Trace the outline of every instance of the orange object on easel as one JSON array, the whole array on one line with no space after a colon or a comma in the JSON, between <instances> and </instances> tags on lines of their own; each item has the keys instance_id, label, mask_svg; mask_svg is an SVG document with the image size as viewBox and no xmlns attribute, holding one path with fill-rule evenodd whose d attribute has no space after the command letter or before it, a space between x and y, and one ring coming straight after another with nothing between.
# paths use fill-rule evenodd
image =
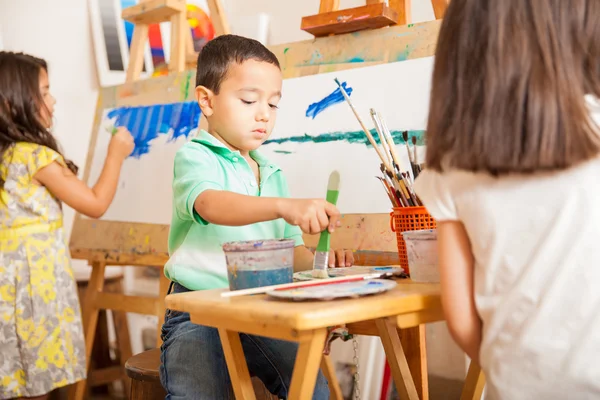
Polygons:
<instances>
[{"instance_id":1,"label":"orange object on easel","mask_svg":"<svg viewBox=\"0 0 600 400\"><path fill-rule=\"evenodd\" d=\"M389 5L383 0L365 0L367 5L348 9L339 10L339 0L321 0L318 14L302 18L301 29L317 37L333 35L358 31L366 29L375 29L393 25L405 25L411 23L411 0L389 0ZM447 7L449 0L431 0L436 19L441 19Z\"/></svg>"},{"instance_id":2,"label":"orange object on easel","mask_svg":"<svg viewBox=\"0 0 600 400\"><path fill-rule=\"evenodd\" d=\"M185 0L141 0L139 4L127 8L122 11L122 18L133 23L134 27L129 59L126 75L126 82L138 80L143 68L144 58L144 51L148 38L149 25L170 21L171 27L170 59L168 67L169 72L183 72L187 63L194 64L197 56L194 50L192 34L187 21L187 8ZM211 20L215 28L216 35L229 33L229 27L220 0L208 0Z\"/></svg>"}]
</instances>

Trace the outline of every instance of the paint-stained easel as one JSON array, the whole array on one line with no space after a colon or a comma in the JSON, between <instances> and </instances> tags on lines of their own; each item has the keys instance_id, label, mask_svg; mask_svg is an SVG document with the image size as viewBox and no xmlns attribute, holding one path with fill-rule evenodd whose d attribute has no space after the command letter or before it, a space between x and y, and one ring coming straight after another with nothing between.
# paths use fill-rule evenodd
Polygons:
<instances>
[{"instance_id":1,"label":"paint-stained easel","mask_svg":"<svg viewBox=\"0 0 600 400\"><path fill-rule=\"evenodd\" d=\"M194 49L191 31L187 21L188 20L186 0L141 0L139 4L127 8L122 11L122 18L133 23L134 27L129 58L129 62L126 74L126 81L131 82L139 79L144 64L144 50L147 42L150 25L165 22L171 22L171 28L170 61L168 67L170 73L184 71L186 64L190 65L195 64L197 55ZM229 33L229 26L220 0L207 0L211 19L215 29L216 36Z\"/></svg>"},{"instance_id":2,"label":"paint-stained easel","mask_svg":"<svg viewBox=\"0 0 600 400\"><path fill-rule=\"evenodd\" d=\"M367 5L348 9L339 10L339 0L321 0L318 14L302 18L301 29L318 37L347 33L368 29L376 29L398 24L402 25L411 24L411 0L389 0L389 3L384 0L365 0ZM449 0L431 0L436 20L443 18Z\"/></svg>"},{"instance_id":3,"label":"paint-stained easel","mask_svg":"<svg viewBox=\"0 0 600 400\"><path fill-rule=\"evenodd\" d=\"M85 305L82 313L86 344L87 368L89 372L90 360L100 310L111 310L157 316L159 320L157 335L157 346L161 345L162 341L160 335L161 320L165 314L164 298L168 292L169 281L161 271L167 259L165 254L135 254L121 257L119 253L87 252L79 253L80 248L71 246L71 253L74 258L86 259L92 268L92 271L85 297ZM147 44L150 24L171 21L171 37L169 73L182 73L186 67L186 61L195 65L197 56L194 49L192 34L188 21L186 0L140 0L139 4L122 10L122 18L133 23L134 28L126 77L126 85L130 85L139 79L144 64L144 49ZM157 297L133 296L120 293L109 293L104 291L104 280L105 270L108 265L115 266L154 267L160 269L159 292ZM229 27L220 0L208 0L210 15L217 35L228 33ZM129 382L123 367L132 354L120 354L123 366L94 372L97 381L108 382L119 379ZM82 400L86 395L86 380L74 384L69 394L69 399ZM89 171L89 161L96 143L92 142L88 156L87 170ZM77 215L74 226L76 230L81 221L81 216ZM136 229L129 227L130 236ZM87 238L80 238L91 246ZM85 179L89 178L87 171Z\"/></svg>"}]
</instances>

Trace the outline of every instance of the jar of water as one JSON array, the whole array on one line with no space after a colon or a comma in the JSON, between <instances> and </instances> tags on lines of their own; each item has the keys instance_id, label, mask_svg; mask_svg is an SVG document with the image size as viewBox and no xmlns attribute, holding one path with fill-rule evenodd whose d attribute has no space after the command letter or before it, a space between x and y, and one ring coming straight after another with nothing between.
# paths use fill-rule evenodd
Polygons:
<instances>
[{"instance_id":1,"label":"jar of water","mask_svg":"<svg viewBox=\"0 0 600 400\"><path fill-rule=\"evenodd\" d=\"M268 240L242 241L224 243L222 247L225 254L227 267L230 290L236 290L288 283L293 282L293 265L295 241L291 239L270 239Z\"/></svg>"}]
</instances>

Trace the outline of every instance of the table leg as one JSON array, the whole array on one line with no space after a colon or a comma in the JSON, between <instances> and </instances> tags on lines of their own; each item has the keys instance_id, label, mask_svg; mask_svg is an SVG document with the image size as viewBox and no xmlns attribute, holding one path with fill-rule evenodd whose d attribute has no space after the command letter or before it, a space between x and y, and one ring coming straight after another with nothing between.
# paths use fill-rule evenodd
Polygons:
<instances>
[{"instance_id":1,"label":"table leg","mask_svg":"<svg viewBox=\"0 0 600 400\"><path fill-rule=\"evenodd\" d=\"M295 400L308 399L312 398L321 361L323 357L323 351L327 334L327 329L319 329L308 333L299 340L299 346L294 367L291 383L289 400Z\"/></svg>"},{"instance_id":2,"label":"table leg","mask_svg":"<svg viewBox=\"0 0 600 400\"><path fill-rule=\"evenodd\" d=\"M104 286L104 277L106 264L101 262L92 262L92 270L85 297L84 308L82 311L82 315L86 347L86 368L89 373L91 355L95 337L96 326L98 321L99 308L96 305L96 294L102 291ZM70 387L69 395L69 399L74 400L83 400L86 393L86 380L81 380Z\"/></svg>"},{"instance_id":3,"label":"table leg","mask_svg":"<svg viewBox=\"0 0 600 400\"><path fill-rule=\"evenodd\" d=\"M323 354L321 362L321 369L325 377L328 381L328 385L330 392L330 400L344 400L339 383L339 382L335 373L335 369L330 357Z\"/></svg>"},{"instance_id":4,"label":"table leg","mask_svg":"<svg viewBox=\"0 0 600 400\"><path fill-rule=\"evenodd\" d=\"M230 331L223 328L218 328L219 333L228 369L234 392L236 400L256 400L254 391L246 361L241 342L238 332Z\"/></svg>"},{"instance_id":5,"label":"table leg","mask_svg":"<svg viewBox=\"0 0 600 400\"><path fill-rule=\"evenodd\" d=\"M463 389L461 396L461 400L477 400L481 399L483 391L485 384L485 377L478 364L472 361L470 364L469 368Z\"/></svg>"},{"instance_id":6,"label":"table leg","mask_svg":"<svg viewBox=\"0 0 600 400\"><path fill-rule=\"evenodd\" d=\"M429 400L429 390L427 370L426 344L425 329L425 325L419 325L415 327L398 329L399 333L400 339L407 362L420 399L425 400Z\"/></svg>"},{"instance_id":7,"label":"table leg","mask_svg":"<svg viewBox=\"0 0 600 400\"><path fill-rule=\"evenodd\" d=\"M376 324L386 355L399 395L401 400L418 400L419 398L415 386L401 342L396 327L395 320L386 318L376 319Z\"/></svg>"}]
</instances>

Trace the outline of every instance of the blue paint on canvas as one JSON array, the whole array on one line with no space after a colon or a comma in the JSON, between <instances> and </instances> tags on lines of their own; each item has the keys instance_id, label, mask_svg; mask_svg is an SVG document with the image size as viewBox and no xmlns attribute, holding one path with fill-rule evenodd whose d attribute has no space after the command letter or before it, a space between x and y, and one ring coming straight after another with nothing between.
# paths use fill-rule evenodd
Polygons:
<instances>
[{"instance_id":1,"label":"blue paint on canvas","mask_svg":"<svg viewBox=\"0 0 600 400\"><path fill-rule=\"evenodd\" d=\"M336 90L323 99L318 102L311 104L308 108L306 112L306 117L314 119L317 115L324 111L329 107L333 105L344 101L344 97L339 86ZM342 82L341 86L345 89L346 93L350 96L353 90L351 87L347 87L347 82Z\"/></svg>"},{"instance_id":2,"label":"blue paint on canvas","mask_svg":"<svg viewBox=\"0 0 600 400\"><path fill-rule=\"evenodd\" d=\"M169 135L168 141L174 141L182 137L189 138L190 133L198 128L201 111L196 101L187 101L177 103L130 107L121 107L110 110L107 117L113 121L114 127L125 127L133 134L135 146L132 157L139 158L150 151L152 145L152 141L160 135ZM370 143L362 131L341 131L337 132L328 132L315 135L304 134L290 137L268 139L263 145L279 145L291 143L322 143L343 141L352 144L360 144L369 147ZM418 145L424 145L425 131L419 130L409 130L408 134L410 138L416 136ZM396 144L404 143L401 130L391 130L391 136ZM284 154L291 154L291 151L278 149L273 152ZM370 131L377 143L379 138L374 130ZM351 87L347 89L348 93L352 91ZM342 87L347 87L345 81Z\"/></svg>"},{"instance_id":3,"label":"blue paint on canvas","mask_svg":"<svg viewBox=\"0 0 600 400\"><path fill-rule=\"evenodd\" d=\"M201 111L196 101L189 101L176 103L133 107L123 107L112 109L108 114L108 118L115 119L114 124L115 127L126 127L131 133L134 138L135 146L134 150L131 156L137 158L149 152L151 145L151 141L155 139L162 134L170 134L169 140L173 141L181 137L188 137L192 130L197 129L201 113Z\"/></svg>"},{"instance_id":4,"label":"blue paint on canvas","mask_svg":"<svg viewBox=\"0 0 600 400\"><path fill-rule=\"evenodd\" d=\"M303 143L317 143L344 142L352 144L360 144L371 148L371 144L363 131L338 131L336 132L330 132L313 135L306 134L302 135L279 138L268 139L263 145L278 144ZM413 136L417 138L417 145L421 146L425 144L425 130L408 130L409 142L411 141ZM404 143L403 136L403 131L397 130L392 130L390 134L395 144L400 144ZM377 144L380 143L379 137L373 128L370 132Z\"/></svg>"}]
</instances>

